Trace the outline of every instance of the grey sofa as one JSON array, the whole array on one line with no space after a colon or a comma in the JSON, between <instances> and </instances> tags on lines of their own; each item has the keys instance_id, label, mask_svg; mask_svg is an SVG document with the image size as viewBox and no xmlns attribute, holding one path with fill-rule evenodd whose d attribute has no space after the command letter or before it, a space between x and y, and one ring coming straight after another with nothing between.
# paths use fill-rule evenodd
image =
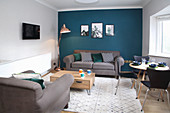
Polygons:
<instances>
[{"instance_id":1,"label":"grey sofa","mask_svg":"<svg viewBox=\"0 0 170 113\"><path fill-rule=\"evenodd\" d=\"M121 66L124 64L124 59L120 56L120 52L118 51L107 51L91 50L74 50L74 53L87 52L94 53L92 54L99 53L113 53L114 58L113 62L106 63L104 62L95 62L97 63L91 62L86 62L78 61L74 61L74 55L72 54L64 57L63 61L64 61L65 64L66 62L66 70L72 70L77 71L75 70L79 71L77 70L82 69L85 71L89 69L93 72L98 75L106 75L117 76L118 74L118 69L122 70L121 69ZM119 66L118 68L118 64L119 62ZM122 61L123 63L121 63Z\"/></svg>"},{"instance_id":2,"label":"grey sofa","mask_svg":"<svg viewBox=\"0 0 170 113\"><path fill-rule=\"evenodd\" d=\"M46 87L43 91L39 84L31 81L21 80L13 78L0 78L0 113L60 113L62 109L66 106L70 98L70 87L72 84L74 80L73 76L69 74L65 74L60 78L55 81L56 82L50 83L46 83Z\"/></svg>"}]
</instances>

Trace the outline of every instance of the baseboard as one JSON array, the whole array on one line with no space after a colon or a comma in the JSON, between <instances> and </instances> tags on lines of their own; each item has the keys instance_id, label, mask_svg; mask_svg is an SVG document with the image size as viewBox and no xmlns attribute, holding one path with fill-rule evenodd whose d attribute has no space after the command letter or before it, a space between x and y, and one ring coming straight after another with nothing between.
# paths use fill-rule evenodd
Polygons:
<instances>
[{"instance_id":1,"label":"baseboard","mask_svg":"<svg viewBox=\"0 0 170 113\"><path fill-rule=\"evenodd\" d=\"M130 71L122 71L119 73L133 73Z\"/></svg>"}]
</instances>

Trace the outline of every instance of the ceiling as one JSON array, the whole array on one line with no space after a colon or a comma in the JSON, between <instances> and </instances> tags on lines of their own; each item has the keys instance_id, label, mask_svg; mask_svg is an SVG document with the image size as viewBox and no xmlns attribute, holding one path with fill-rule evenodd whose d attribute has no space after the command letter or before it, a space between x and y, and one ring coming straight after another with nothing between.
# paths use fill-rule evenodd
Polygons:
<instances>
[{"instance_id":1,"label":"ceiling","mask_svg":"<svg viewBox=\"0 0 170 113\"><path fill-rule=\"evenodd\" d=\"M145 5L151 1L152 0L99 0L98 2L90 4L83 4L79 3L74 0L35 0L37 1L56 10L61 11L66 11L77 10L81 10L98 9L113 9L120 8L118 9L123 8L141 8L145 6Z\"/></svg>"}]
</instances>

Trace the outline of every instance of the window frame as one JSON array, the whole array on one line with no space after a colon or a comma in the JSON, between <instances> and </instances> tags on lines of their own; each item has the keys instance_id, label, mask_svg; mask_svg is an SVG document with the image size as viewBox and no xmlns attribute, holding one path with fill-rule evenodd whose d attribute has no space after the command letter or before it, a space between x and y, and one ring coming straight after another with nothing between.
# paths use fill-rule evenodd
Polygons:
<instances>
[{"instance_id":1,"label":"window frame","mask_svg":"<svg viewBox=\"0 0 170 113\"><path fill-rule=\"evenodd\" d=\"M151 46L152 45L154 45L153 47L149 48L149 50L150 48L152 52L149 52L150 56L151 55L157 56L170 57L170 52L167 52L169 53L163 51L164 47L163 46L163 39L164 41L163 34L163 21L170 21L170 15L163 15L159 16L156 16L155 18L156 22L155 20L156 27L155 31L156 29L156 33L155 36L156 34L155 43L156 44L151 44L152 43L153 43L151 39L150 42ZM153 36L152 39L154 39ZM155 49L152 48L156 47L155 48Z\"/></svg>"}]
</instances>

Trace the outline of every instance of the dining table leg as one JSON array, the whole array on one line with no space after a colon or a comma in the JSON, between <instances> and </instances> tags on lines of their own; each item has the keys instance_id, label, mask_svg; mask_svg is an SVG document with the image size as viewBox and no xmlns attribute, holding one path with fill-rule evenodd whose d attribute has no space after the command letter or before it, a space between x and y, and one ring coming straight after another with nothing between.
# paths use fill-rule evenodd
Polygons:
<instances>
[{"instance_id":1,"label":"dining table leg","mask_svg":"<svg viewBox=\"0 0 170 113\"><path fill-rule=\"evenodd\" d=\"M141 71L140 69L137 75L137 78L139 78ZM134 79L133 84L131 88L132 89L133 88L135 84L135 80Z\"/></svg>"},{"instance_id":2,"label":"dining table leg","mask_svg":"<svg viewBox=\"0 0 170 113\"><path fill-rule=\"evenodd\" d=\"M143 84L141 82L140 86L137 98L135 99L139 99L141 91ZM143 71L142 81L146 80L145 79L145 74L146 70Z\"/></svg>"}]
</instances>

